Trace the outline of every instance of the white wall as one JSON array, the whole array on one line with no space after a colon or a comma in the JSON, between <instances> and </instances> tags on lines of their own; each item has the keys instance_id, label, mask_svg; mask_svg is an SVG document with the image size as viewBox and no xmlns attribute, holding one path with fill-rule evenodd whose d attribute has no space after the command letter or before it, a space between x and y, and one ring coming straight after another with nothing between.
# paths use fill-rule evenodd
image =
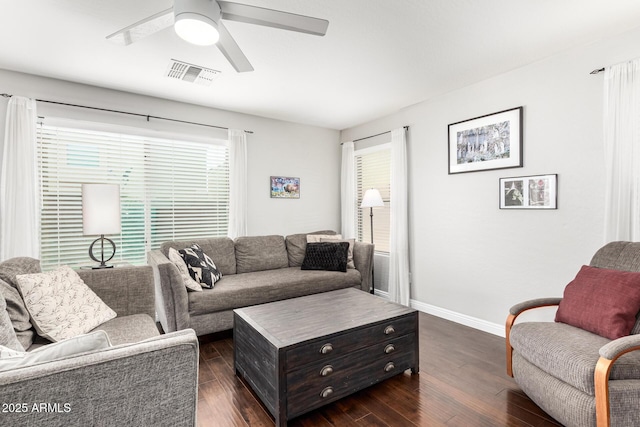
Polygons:
<instances>
[{"instance_id":1,"label":"white wall","mask_svg":"<svg viewBox=\"0 0 640 427\"><path fill-rule=\"evenodd\" d=\"M158 116L254 131L248 138L248 202L249 208L248 233L252 235L275 234L287 234L324 229L338 229L340 224L339 187L340 156L339 131L303 125L187 104L9 71L0 70L0 92L27 97ZM82 120L105 121L123 125L150 128L156 130L201 134L226 139L226 131L156 120L148 122L144 118L38 103L38 115L43 116L63 116ZM301 198L296 200L270 199L270 175L296 176L301 178ZM4 135L4 120L8 100L0 97L0 135Z\"/></svg>"},{"instance_id":2,"label":"white wall","mask_svg":"<svg viewBox=\"0 0 640 427\"><path fill-rule=\"evenodd\" d=\"M412 281L411 296L417 307L499 334L510 306L525 299L547 296L561 296L565 286L603 243L604 175L602 136L602 107L603 75L589 75L590 71L640 56L640 28L631 32L587 46L571 50L560 55L407 108L392 115L342 131L341 140L347 141L408 125L410 238ZM524 168L448 175L447 160L447 124L519 106L524 106ZM559 174L558 210L542 211L498 210L498 181L500 177L548 174Z\"/></svg>"}]
</instances>

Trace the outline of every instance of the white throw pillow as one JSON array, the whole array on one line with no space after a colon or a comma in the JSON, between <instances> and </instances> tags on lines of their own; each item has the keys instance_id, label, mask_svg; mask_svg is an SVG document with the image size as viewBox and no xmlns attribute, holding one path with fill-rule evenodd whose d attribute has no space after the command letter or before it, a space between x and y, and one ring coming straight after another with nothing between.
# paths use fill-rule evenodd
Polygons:
<instances>
[{"instance_id":1,"label":"white throw pillow","mask_svg":"<svg viewBox=\"0 0 640 427\"><path fill-rule=\"evenodd\" d=\"M116 317L116 313L109 307L86 285L75 271L67 266L61 266L55 270L47 272L34 274L17 275L15 279L34 326L39 335L55 342L87 333L101 324Z\"/></svg>"},{"instance_id":2,"label":"white throw pillow","mask_svg":"<svg viewBox=\"0 0 640 427\"><path fill-rule=\"evenodd\" d=\"M184 283L185 287L189 290L198 292L203 291L202 287L199 283L192 279L189 273L188 268L184 260L178 251L173 248L169 248L169 260L173 262L176 266Z\"/></svg>"},{"instance_id":3,"label":"white throw pillow","mask_svg":"<svg viewBox=\"0 0 640 427\"><path fill-rule=\"evenodd\" d=\"M112 347L106 331L99 330L92 333L79 336L43 346L30 352L15 351L6 347L0 346L0 371L3 371L50 361L58 360L83 353L99 350Z\"/></svg>"}]
</instances>

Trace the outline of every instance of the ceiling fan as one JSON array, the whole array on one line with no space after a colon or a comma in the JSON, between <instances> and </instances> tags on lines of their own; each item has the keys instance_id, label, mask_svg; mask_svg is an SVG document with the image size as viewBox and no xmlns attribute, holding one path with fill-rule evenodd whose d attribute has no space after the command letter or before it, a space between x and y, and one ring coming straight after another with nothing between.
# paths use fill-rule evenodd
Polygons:
<instances>
[{"instance_id":1,"label":"ceiling fan","mask_svg":"<svg viewBox=\"0 0 640 427\"><path fill-rule=\"evenodd\" d=\"M326 34L329 22L327 20L270 9L218 0L174 0L173 7L157 13L118 31L106 37L110 41L123 45L128 45L154 33L173 25L176 32L183 39L191 43L204 46L215 44L231 64L237 72L248 72L254 69L221 20L230 20L322 36Z\"/></svg>"}]
</instances>

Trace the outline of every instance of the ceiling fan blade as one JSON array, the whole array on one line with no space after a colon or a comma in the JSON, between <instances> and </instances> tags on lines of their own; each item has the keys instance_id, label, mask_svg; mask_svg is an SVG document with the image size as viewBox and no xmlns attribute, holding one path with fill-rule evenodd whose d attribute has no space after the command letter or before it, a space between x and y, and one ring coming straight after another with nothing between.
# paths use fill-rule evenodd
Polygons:
<instances>
[{"instance_id":1,"label":"ceiling fan blade","mask_svg":"<svg viewBox=\"0 0 640 427\"><path fill-rule=\"evenodd\" d=\"M325 36L329 23L327 20L275 10L242 4L224 1L218 1L222 13L221 17L224 19L271 27L321 36Z\"/></svg>"},{"instance_id":2,"label":"ceiling fan blade","mask_svg":"<svg viewBox=\"0 0 640 427\"><path fill-rule=\"evenodd\" d=\"M249 72L254 70L254 69L248 60L222 22L218 22L218 29L220 36L217 46L233 67L238 72Z\"/></svg>"},{"instance_id":3,"label":"ceiling fan blade","mask_svg":"<svg viewBox=\"0 0 640 427\"><path fill-rule=\"evenodd\" d=\"M106 37L106 39L115 43L126 46L165 28L169 27L174 24L174 19L173 8L169 8L133 24Z\"/></svg>"}]
</instances>

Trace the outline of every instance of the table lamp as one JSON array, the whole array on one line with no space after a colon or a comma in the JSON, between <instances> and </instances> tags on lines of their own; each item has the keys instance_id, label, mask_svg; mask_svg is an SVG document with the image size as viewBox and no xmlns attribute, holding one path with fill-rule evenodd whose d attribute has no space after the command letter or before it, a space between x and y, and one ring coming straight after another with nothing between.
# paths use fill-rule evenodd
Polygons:
<instances>
[{"instance_id":1,"label":"table lamp","mask_svg":"<svg viewBox=\"0 0 640 427\"><path fill-rule=\"evenodd\" d=\"M82 184L82 205L83 227L83 235L100 235L89 247L89 255L92 260L101 263L93 269L110 268L114 266L105 264L114 257L116 250L115 244L111 239L105 238L105 235L112 234L119 234L121 230L120 185L114 184ZM105 241L111 244L113 250L110 257L105 260ZM94 246L100 241L100 260L94 254Z\"/></svg>"}]
</instances>

